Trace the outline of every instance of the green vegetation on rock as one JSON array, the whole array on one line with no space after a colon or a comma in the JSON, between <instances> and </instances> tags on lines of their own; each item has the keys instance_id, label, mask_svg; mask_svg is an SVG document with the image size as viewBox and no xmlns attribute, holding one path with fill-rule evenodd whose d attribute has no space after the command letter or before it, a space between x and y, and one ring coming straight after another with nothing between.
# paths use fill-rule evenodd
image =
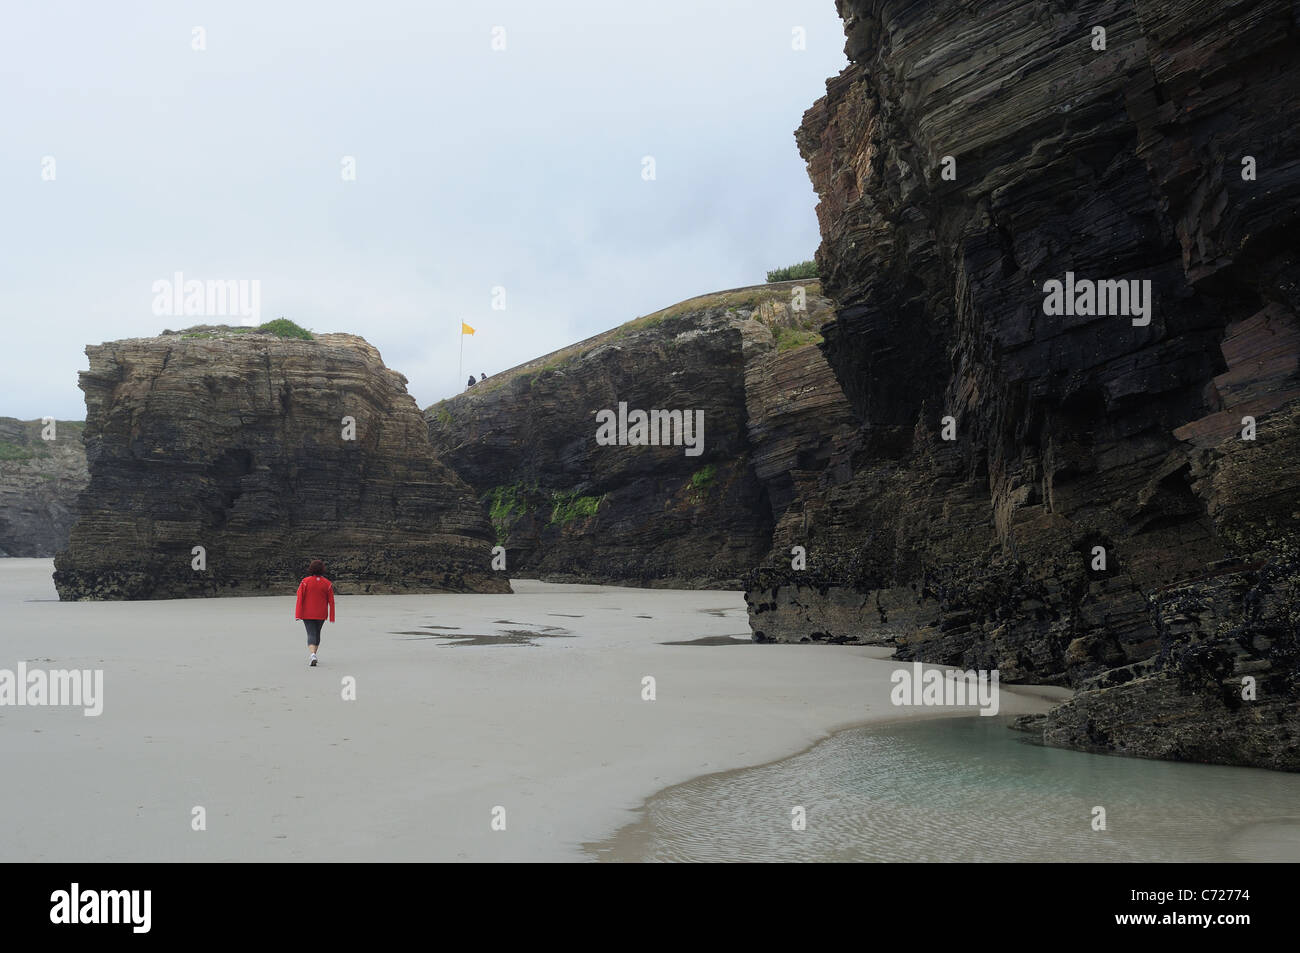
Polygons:
<instances>
[{"instance_id":1,"label":"green vegetation on rock","mask_svg":"<svg viewBox=\"0 0 1300 953\"><path fill-rule=\"evenodd\" d=\"M488 506L490 519L494 528L496 540L499 545L504 545L509 535L510 528L526 511L525 488L518 484L496 486L486 494L484 499Z\"/></svg>"},{"instance_id":2,"label":"green vegetation on rock","mask_svg":"<svg viewBox=\"0 0 1300 953\"><path fill-rule=\"evenodd\" d=\"M767 271L767 282L777 282L791 280L815 278L819 277L816 261L809 260L794 265Z\"/></svg>"},{"instance_id":3,"label":"green vegetation on rock","mask_svg":"<svg viewBox=\"0 0 1300 953\"><path fill-rule=\"evenodd\" d=\"M788 292L770 290L760 286L736 291L714 293L685 300L669 307L626 323L615 330L615 335L620 336L654 326L666 321L716 308L728 310L753 310L766 301L786 298Z\"/></svg>"},{"instance_id":4,"label":"green vegetation on rock","mask_svg":"<svg viewBox=\"0 0 1300 953\"><path fill-rule=\"evenodd\" d=\"M279 318L264 323L256 327L227 325L197 325L179 332L183 339L214 339L237 334L264 333L287 339L297 339L313 341L314 337L310 331L285 318ZM165 335L179 333L167 329L161 332Z\"/></svg>"},{"instance_id":5,"label":"green vegetation on rock","mask_svg":"<svg viewBox=\"0 0 1300 953\"><path fill-rule=\"evenodd\" d=\"M282 338L289 338L306 340L310 341L315 339L310 331L285 318L281 317L264 323L256 328L260 332L269 333Z\"/></svg>"},{"instance_id":6,"label":"green vegetation on rock","mask_svg":"<svg viewBox=\"0 0 1300 953\"><path fill-rule=\"evenodd\" d=\"M811 344L818 344L822 342L822 336L815 331L799 329L784 326L776 328L774 334L777 351L781 352Z\"/></svg>"},{"instance_id":7,"label":"green vegetation on rock","mask_svg":"<svg viewBox=\"0 0 1300 953\"><path fill-rule=\"evenodd\" d=\"M594 516L605 497L585 496L579 495L577 491L565 492L556 491L552 493L553 510L548 525L564 525L577 518L588 518Z\"/></svg>"},{"instance_id":8,"label":"green vegetation on rock","mask_svg":"<svg viewBox=\"0 0 1300 953\"><path fill-rule=\"evenodd\" d=\"M6 441L0 441L0 462L25 462L39 456L49 456L49 449L44 447L34 448Z\"/></svg>"},{"instance_id":9,"label":"green vegetation on rock","mask_svg":"<svg viewBox=\"0 0 1300 953\"><path fill-rule=\"evenodd\" d=\"M708 464L691 476L691 484L694 489L702 489L710 485L714 481L716 474L716 464Z\"/></svg>"},{"instance_id":10,"label":"green vegetation on rock","mask_svg":"<svg viewBox=\"0 0 1300 953\"><path fill-rule=\"evenodd\" d=\"M453 422L453 418L447 405L447 401L444 399L426 409L426 413L431 415L439 424L445 427L450 427Z\"/></svg>"},{"instance_id":11,"label":"green vegetation on rock","mask_svg":"<svg viewBox=\"0 0 1300 953\"><path fill-rule=\"evenodd\" d=\"M569 364L593 350L678 319L718 309L728 312L742 311L755 312L767 305L789 305L790 289L777 289L761 285L696 296L652 313L635 318L607 331L492 376L486 380L462 391L456 397L471 400L480 398L507 385L528 389L545 375L564 371ZM809 280L805 290L808 295L821 295L821 284L815 276ZM826 318L805 313L800 317L797 312L793 320L820 324ZM786 345L790 347L820 341L820 336L811 336Z\"/></svg>"}]
</instances>

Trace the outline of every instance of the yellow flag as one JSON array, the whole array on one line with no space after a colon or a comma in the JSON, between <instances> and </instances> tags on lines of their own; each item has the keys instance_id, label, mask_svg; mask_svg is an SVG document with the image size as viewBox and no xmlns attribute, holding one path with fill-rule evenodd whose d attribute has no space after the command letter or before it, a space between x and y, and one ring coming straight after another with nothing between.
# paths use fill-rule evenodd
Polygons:
<instances>
[{"instance_id":1,"label":"yellow flag","mask_svg":"<svg viewBox=\"0 0 1300 953\"><path fill-rule=\"evenodd\" d=\"M462 321L461 325L462 329L462 335L466 334L471 335L475 334L475 329Z\"/></svg>"}]
</instances>

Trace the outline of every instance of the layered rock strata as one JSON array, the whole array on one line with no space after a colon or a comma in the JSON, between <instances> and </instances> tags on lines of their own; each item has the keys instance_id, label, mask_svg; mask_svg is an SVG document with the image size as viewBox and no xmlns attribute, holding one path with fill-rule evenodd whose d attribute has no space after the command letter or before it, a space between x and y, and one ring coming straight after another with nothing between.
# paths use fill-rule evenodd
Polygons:
<instances>
[{"instance_id":1,"label":"layered rock strata","mask_svg":"<svg viewBox=\"0 0 1300 953\"><path fill-rule=\"evenodd\" d=\"M86 347L90 368L79 375L88 410L84 436L90 478L68 548L56 558L55 582L61 599L137 599L292 592L311 557L323 558L340 592L509 591L504 574L490 570L491 533L486 520L467 487L433 455L420 411L405 389L405 377L385 367L377 350L358 336L331 333L306 342L218 327Z\"/></svg>"},{"instance_id":2,"label":"layered rock strata","mask_svg":"<svg viewBox=\"0 0 1300 953\"><path fill-rule=\"evenodd\" d=\"M71 527L75 521L78 496L88 482L85 454L81 438L83 424L79 421L25 421L0 416L0 557L49 557L66 547Z\"/></svg>"},{"instance_id":3,"label":"layered rock strata","mask_svg":"<svg viewBox=\"0 0 1300 953\"><path fill-rule=\"evenodd\" d=\"M816 343L815 329L831 315L815 281L778 283L717 293L682 302L496 376L425 411L431 439L439 455L477 491L508 554L510 571L553 580L675 587L738 587L741 576L769 552L774 532L807 476L826 466L835 449L835 427L855 424ZM703 415L704 439L697 455L688 454L684 445L606 445L597 440L599 412L617 412L620 404L632 411L674 410Z\"/></svg>"},{"instance_id":4,"label":"layered rock strata","mask_svg":"<svg viewBox=\"0 0 1300 953\"><path fill-rule=\"evenodd\" d=\"M1039 725L1048 742L1144 755L1300 770L1297 646L1300 520L1297 209L1300 203L1300 35L1291 3L1134 0L1069 4L943 0L840 0L851 63L805 116L796 138L817 192L823 241L816 260L837 310L823 348L861 426L847 466L827 469L802 497L809 568L801 573L775 557L747 580L751 622L757 639L881 642L898 646L898 657L1000 670L1003 680L1069 684L1078 694ZM1047 313L1048 281L1149 281L1149 323L1136 313Z\"/></svg>"}]
</instances>

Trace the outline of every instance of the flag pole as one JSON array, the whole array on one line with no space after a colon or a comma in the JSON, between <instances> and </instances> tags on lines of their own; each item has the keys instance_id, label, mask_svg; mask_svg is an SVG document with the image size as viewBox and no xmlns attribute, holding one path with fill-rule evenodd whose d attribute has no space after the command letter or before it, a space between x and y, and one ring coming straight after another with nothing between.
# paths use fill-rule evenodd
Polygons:
<instances>
[{"instance_id":1,"label":"flag pole","mask_svg":"<svg viewBox=\"0 0 1300 953\"><path fill-rule=\"evenodd\" d=\"M464 336L463 327L459 331L458 336L460 340L460 345L459 349L460 357L458 361L458 382L463 370L463 340Z\"/></svg>"}]
</instances>

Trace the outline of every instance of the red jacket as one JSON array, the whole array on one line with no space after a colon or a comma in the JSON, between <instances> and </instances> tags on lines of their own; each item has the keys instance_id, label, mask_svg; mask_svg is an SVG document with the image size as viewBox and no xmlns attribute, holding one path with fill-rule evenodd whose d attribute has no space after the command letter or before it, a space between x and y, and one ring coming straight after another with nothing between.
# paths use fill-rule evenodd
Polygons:
<instances>
[{"instance_id":1,"label":"red jacket","mask_svg":"<svg viewBox=\"0 0 1300 953\"><path fill-rule=\"evenodd\" d=\"M335 622L334 592L331 581L322 576L308 576L302 580L298 588L295 612L295 619L325 620L328 607L328 621Z\"/></svg>"}]
</instances>

